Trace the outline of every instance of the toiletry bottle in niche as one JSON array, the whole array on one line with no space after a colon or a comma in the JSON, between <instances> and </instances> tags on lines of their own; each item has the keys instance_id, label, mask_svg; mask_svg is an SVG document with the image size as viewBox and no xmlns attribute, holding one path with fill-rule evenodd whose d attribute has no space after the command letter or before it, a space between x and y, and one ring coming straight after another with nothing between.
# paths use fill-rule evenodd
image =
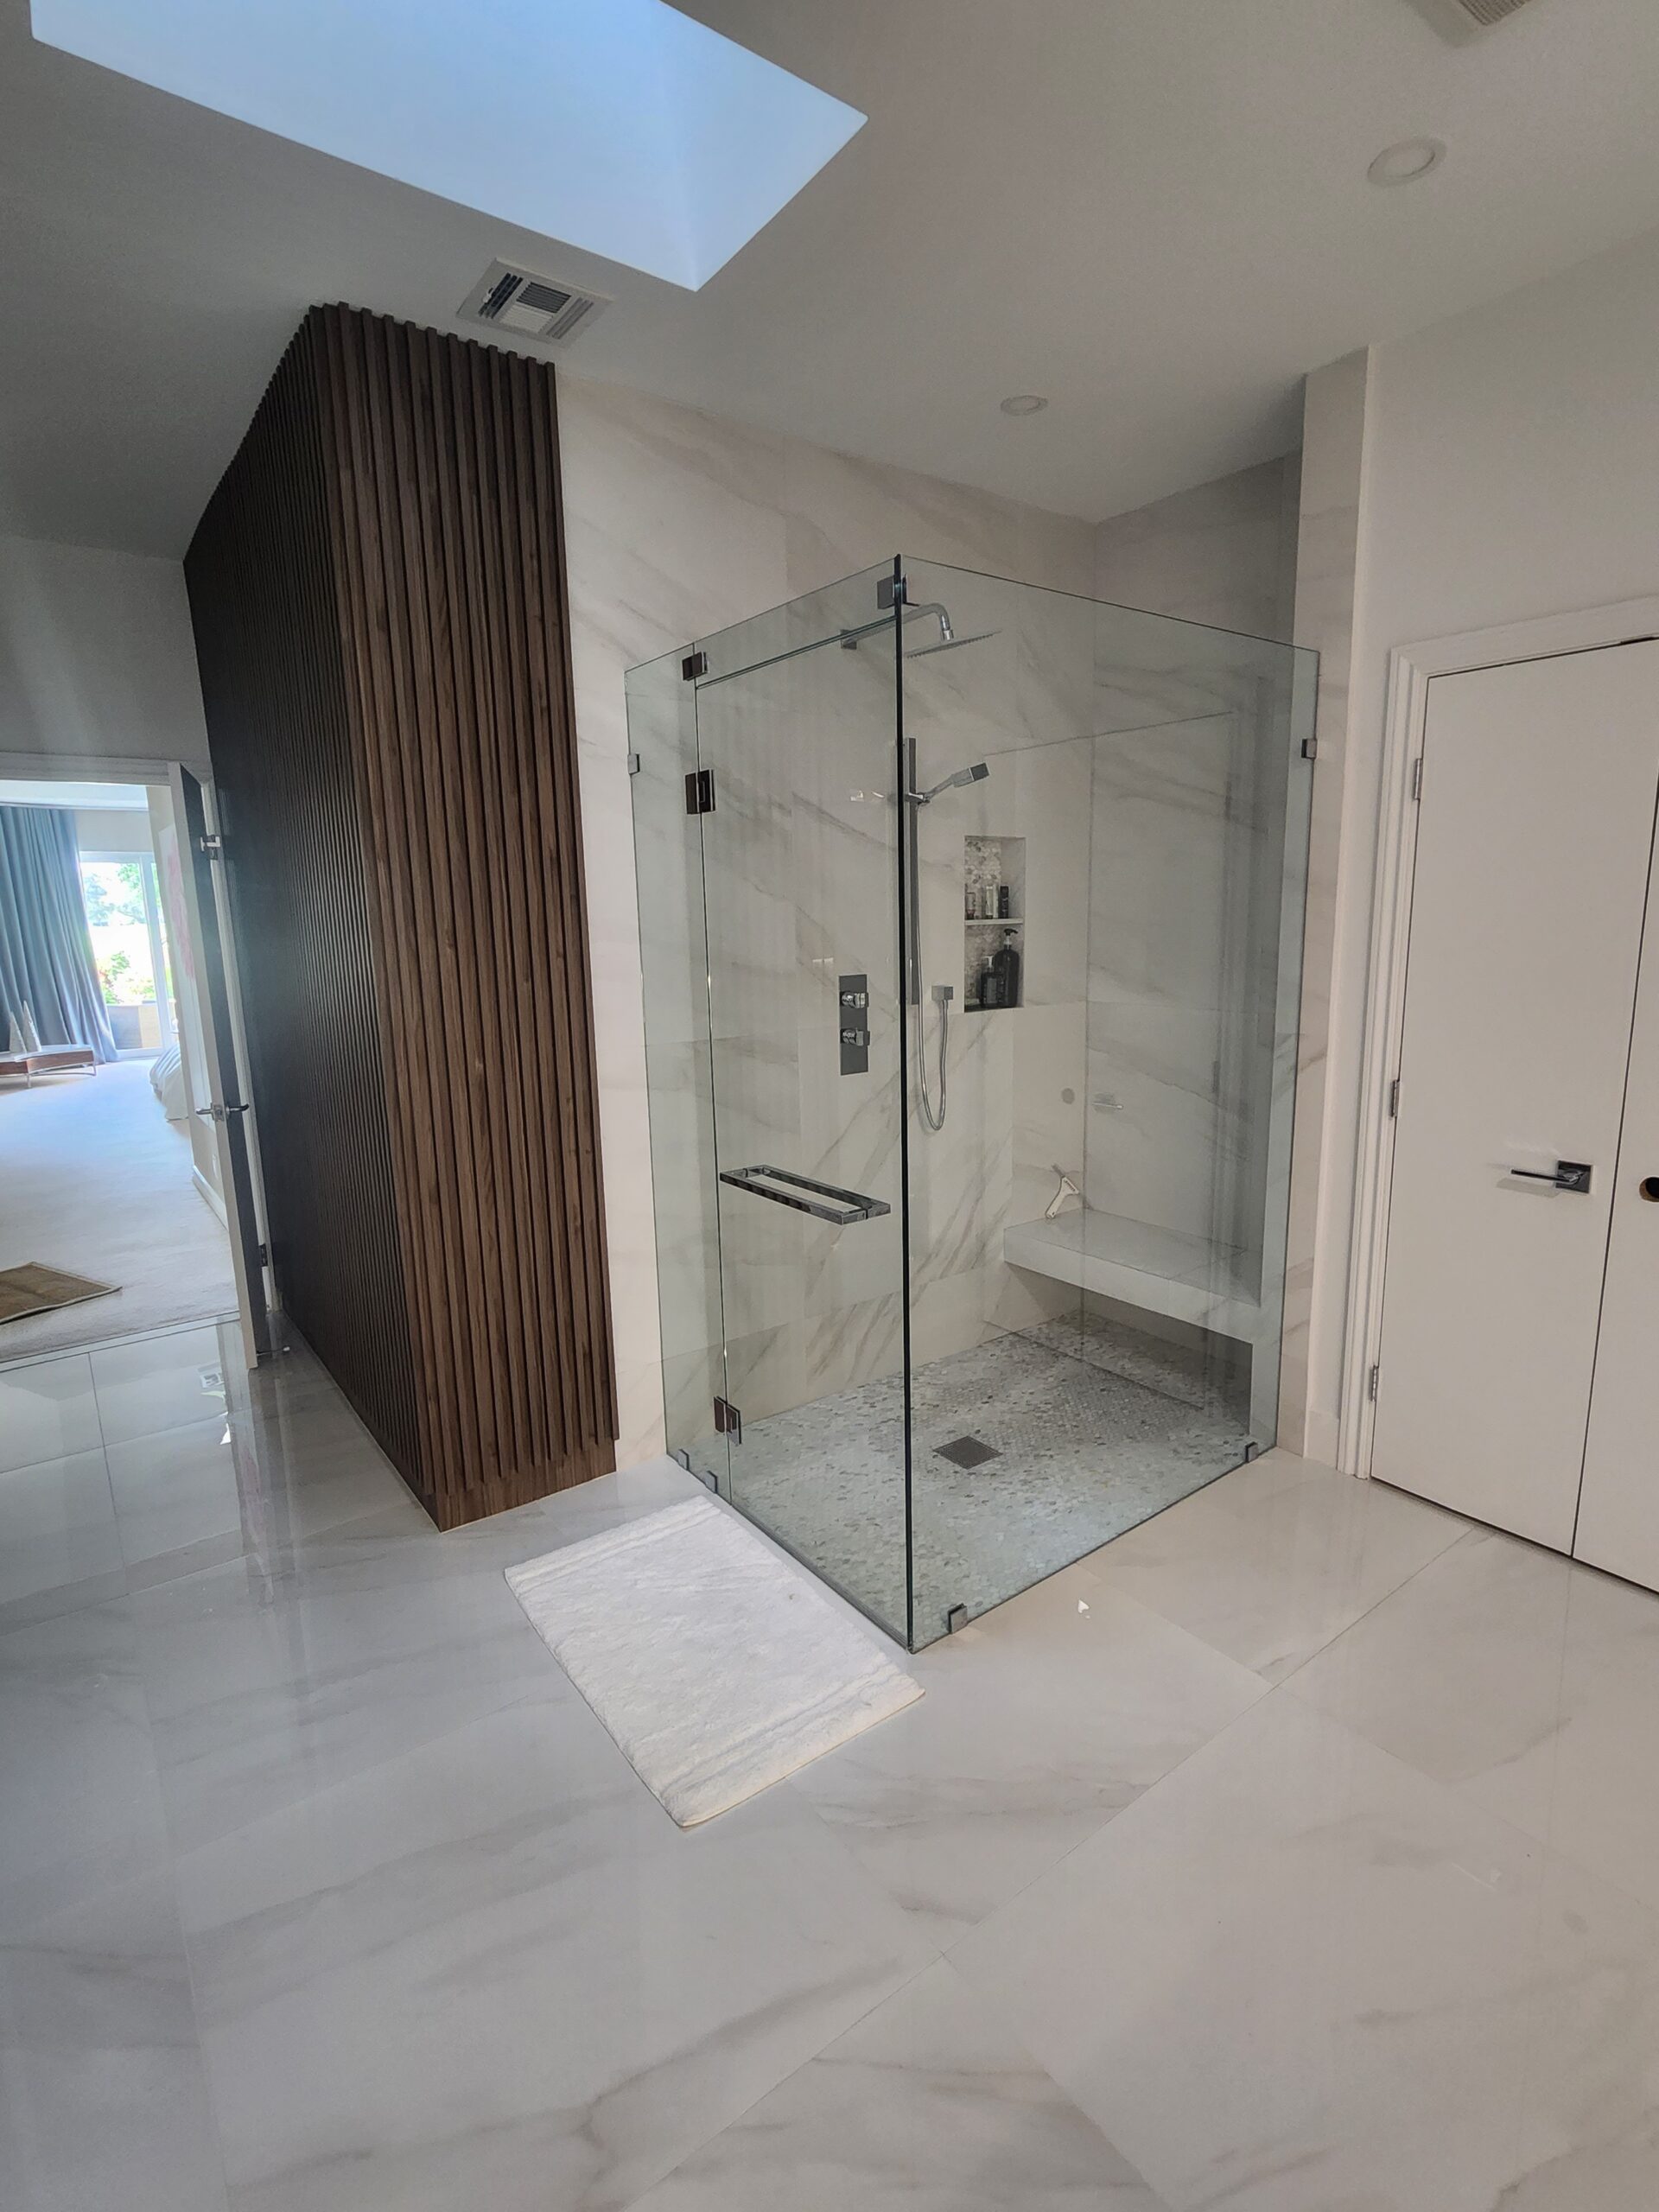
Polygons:
<instances>
[{"instance_id":1,"label":"toiletry bottle in niche","mask_svg":"<svg viewBox=\"0 0 1659 2212\"><path fill-rule=\"evenodd\" d=\"M979 980L979 1003L985 1008L994 1007L1000 1003L997 995L998 982L994 957L987 956L982 965Z\"/></svg>"},{"instance_id":2,"label":"toiletry bottle in niche","mask_svg":"<svg viewBox=\"0 0 1659 2212\"><path fill-rule=\"evenodd\" d=\"M992 978L996 1006L1014 1007L1020 1005L1021 959L1016 943L1015 932L1011 929L1005 932L1003 943L992 957Z\"/></svg>"},{"instance_id":3,"label":"toiletry bottle in niche","mask_svg":"<svg viewBox=\"0 0 1659 2212\"><path fill-rule=\"evenodd\" d=\"M1008 918L1011 915L1011 887L1005 882L999 884L997 893L997 914L999 918Z\"/></svg>"}]
</instances>

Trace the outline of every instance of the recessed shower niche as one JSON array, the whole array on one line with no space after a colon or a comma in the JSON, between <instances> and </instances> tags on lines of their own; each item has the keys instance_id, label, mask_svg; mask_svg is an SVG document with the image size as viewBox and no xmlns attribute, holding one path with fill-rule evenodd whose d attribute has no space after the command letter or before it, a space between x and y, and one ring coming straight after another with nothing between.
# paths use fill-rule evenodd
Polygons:
<instances>
[{"instance_id":1,"label":"recessed shower niche","mask_svg":"<svg viewBox=\"0 0 1659 2212\"><path fill-rule=\"evenodd\" d=\"M1314 657L1282 645L926 563L890 562L630 671L628 696L667 1444L735 1505L912 1649L925 1644L1224 1473L1274 1440L1306 823ZM1007 1019L981 1019L984 958L1012 940L1020 964ZM843 1029L857 1027L860 1065L843 1065Z\"/></svg>"},{"instance_id":2,"label":"recessed shower niche","mask_svg":"<svg viewBox=\"0 0 1659 2212\"><path fill-rule=\"evenodd\" d=\"M1014 836L969 836L964 838L963 877L963 1005L969 1013L1017 1007L1024 1002L1026 838Z\"/></svg>"}]
</instances>

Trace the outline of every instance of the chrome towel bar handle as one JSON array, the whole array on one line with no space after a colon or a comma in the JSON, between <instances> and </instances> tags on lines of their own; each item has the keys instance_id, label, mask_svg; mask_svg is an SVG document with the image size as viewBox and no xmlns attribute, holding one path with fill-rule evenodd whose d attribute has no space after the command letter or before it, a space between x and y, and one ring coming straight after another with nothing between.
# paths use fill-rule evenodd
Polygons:
<instances>
[{"instance_id":1,"label":"chrome towel bar handle","mask_svg":"<svg viewBox=\"0 0 1659 2212\"><path fill-rule=\"evenodd\" d=\"M840 1227L891 1213L891 1205L879 1198L763 1164L720 1173L720 1181ZM768 1182L788 1186L783 1189L766 1187Z\"/></svg>"}]
</instances>

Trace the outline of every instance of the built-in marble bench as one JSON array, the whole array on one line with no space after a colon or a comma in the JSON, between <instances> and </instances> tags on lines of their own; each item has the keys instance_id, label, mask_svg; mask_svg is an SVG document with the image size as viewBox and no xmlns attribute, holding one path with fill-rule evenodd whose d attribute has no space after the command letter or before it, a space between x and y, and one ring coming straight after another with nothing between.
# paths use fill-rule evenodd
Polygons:
<instances>
[{"instance_id":1,"label":"built-in marble bench","mask_svg":"<svg viewBox=\"0 0 1659 2212\"><path fill-rule=\"evenodd\" d=\"M1007 1262L1144 1312L1205 1329L1251 1348L1271 1351L1277 1319L1260 1302L1252 1276L1250 1253L1093 1208L1007 1227L1002 1251ZM1253 1425L1262 1426L1270 1417L1276 1360L1252 1358Z\"/></svg>"}]
</instances>

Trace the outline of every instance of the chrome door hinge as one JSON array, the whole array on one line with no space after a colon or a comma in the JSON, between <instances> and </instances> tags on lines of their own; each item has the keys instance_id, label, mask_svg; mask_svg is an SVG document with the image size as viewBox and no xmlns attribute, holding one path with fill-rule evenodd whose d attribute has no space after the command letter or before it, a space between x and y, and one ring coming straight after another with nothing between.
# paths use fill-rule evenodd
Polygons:
<instances>
[{"instance_id":1,"label":"chrome door hinge","mask_svg":"<svg viewBox=\"0 0 1659 2212\"><path fill-rule=\"evenodd\" d=\"M880 578L877 584L877 608L883 612L891 611L893 607L907 604L907 582L900 574Z\"/></svg>"},{"instance_id":2,"label":"chrome door hinge","mask_svg":"<svg viewBox=\"0 0 1659 2212\"><path fill-rule=\"evenodd\" d=\"M1387 1110L1388 1117L1391 1119L1396 1118L1400 1095L1400 1079L1396 1077L1390 1082L1389 1088Z\"/></svg>"},{"instance_id":3,"label":"chrome door hinge","mask_svg":"<svg viewBox=\"0 0 1659 2212\"><path fill-rule=\"evenodd\" d=\"M707 675L709 669L709 658L706 652L697 651L683 658L682 664L683 680L692 681Z\"/></svg>"},{"instance_id":4,"label":"chrome door hinge","mask_svg":"<svg viewBox=\"0 0 1659 2212\"><path fill-rule=\"evenodd\" d=\"M198 837L197 843L200 850L209 856L217 856L223 854L223 839L221 834L217 832L207 832Z\"/></svg>"},{"instance_id":5,"label":"chrome door hinge","mask_svg":"<svg viewBox=\"0 0 1659 2212\"><path fill-rule=\"evenodd\" d=\"M741 1411L722 1397L716 1396L714 1401L714 1416L717 1433L726 1434L733 1444L741 1446L742 1440L742 1418Z\"/></svg>"},{"instance_id":6,"label":"chrome door hinge","mask_svg":"<svg viewBox=\"0 0 1659 2212\"><path fill-rule=\"evenodd\" d=\"M639 774L641 769L641 756L638 751L629 751L626 755L627 772L631 777Z\"/></svg>"},{"instance_id":7,"label":"chrome door hinge","mask_svg":"<svg viewBox=\"0 0 1659 2212\"><path fill-rule=\"evenodd\" d=\"M1373 1402L1376 1399L1380 1371L1379 1364L1373 1364L1369 1370L1367 1391L1368 1399Z\"/></svg>"},{"instance_id":8,"label":"chrome door hinge","mask_svg":"<svg viewBox=\"0 0 1659 2212\"><path fill-rule=\"evenodd\" d=\"M705 768L689 772L685 778L686 813L690 816L698 816L713 812L715 808L715 785L712 771Z\"/></svg>"},{"instance_id":9,"label":"chrome door hinge","mask_svg":"<svg viewBox=\"0 0 1659 2212\"><path fill-rule=\"evenodd\" d=\"M1418 755L1413 765L1411 798L1414 803L1421 801L1423 775L1423 756Z\"/></svg>"},{"instance_id":10,"label":"chrome door hinge","mask_svg":"<svg viewBox=\"0 0 1659 2212\"><path fill-rule=\"evenodd\" d=\"M1318 749L1318 741L1316 737L1311 736L1302 740L1300 747L1300 754L1303 759L1312 761L1317 758Z\"/></svg>"}]
</instances>

